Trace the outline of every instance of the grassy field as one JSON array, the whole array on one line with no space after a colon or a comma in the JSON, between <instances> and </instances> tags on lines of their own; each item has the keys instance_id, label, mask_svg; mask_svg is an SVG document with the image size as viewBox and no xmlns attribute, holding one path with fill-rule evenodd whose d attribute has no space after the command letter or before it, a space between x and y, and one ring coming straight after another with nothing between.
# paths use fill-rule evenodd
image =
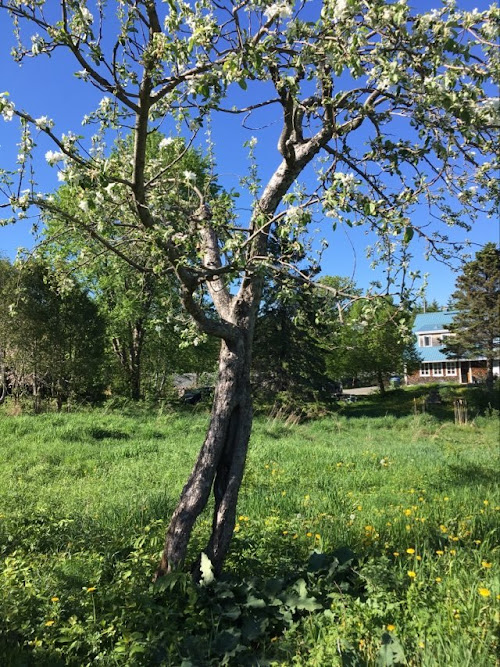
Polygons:
<instances>
[{"instance_id":1,"label":"grassy field","mask_svg":"<svg viewBox=\"0 0 500 667\"><path fill-rule=\"evenodd\" d=\"M496 665L495 634L499 605L498 523L500 504L498 486L498 419L479 417L462 428L430 414L367 417L355 403L351 412L289 427L277 420L257 419L239 505L239 519L224 579L198 589L184 573L174 574L155 587L150 580L162 546L166 518L172 510L202 440L207 414L91 412L0 417L0 665L17 665L273 665ZM202 548L209 530L209 512L196 526L192 549Z\"/></svg>"}]
</instances>

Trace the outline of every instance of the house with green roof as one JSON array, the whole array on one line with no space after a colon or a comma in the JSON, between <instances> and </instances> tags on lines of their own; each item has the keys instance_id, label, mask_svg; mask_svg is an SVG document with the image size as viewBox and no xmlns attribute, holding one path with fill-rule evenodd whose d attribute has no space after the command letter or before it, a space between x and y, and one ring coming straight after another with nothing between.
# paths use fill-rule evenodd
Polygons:
<instances>
[{"instance_id":1,"label":"house with green roof","mask_svg":"<svg viewBox=\"0 0 500 667\"><path fill-rule=\"evenodd\" d=\"M406 384L420 384L440 382L455 382L465 384L485 381L487 371L486 358L460 358L454 359L445 355L443 348L446 338L455 335L449 331L449 327L458 311L441 311L436 312L422 313L416 315L413 330L416 340L416 348L421 360L419 369L410 374L406 375ZM500 372L498 360L494 368L494 372L498 376Z\"/></svg>"}]
</instances>

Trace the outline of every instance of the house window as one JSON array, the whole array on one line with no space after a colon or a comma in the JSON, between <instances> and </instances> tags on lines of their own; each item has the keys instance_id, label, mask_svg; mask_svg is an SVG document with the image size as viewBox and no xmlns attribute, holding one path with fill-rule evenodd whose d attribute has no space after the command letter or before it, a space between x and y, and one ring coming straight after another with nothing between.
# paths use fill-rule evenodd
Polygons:
<instances>
[{"instance_id":1,"label":"house window","mask_svg":"<svg viewBox=\"0 0 500 667\"><path fill-rule=\"evenodd\" d=\"M422 363L424 364L421 364L420 372L420 376L422 377L426 377L430 376L431 372L430 373L431 364L427 363Z\"/></svg>"},{"instance_id":2,"label":"house window","mask_svg":"<svg viewBox=\"0 0 500 667\"><path fill-rule=\"evenodd\" d=\"M443 368L443 362L433 363L433 376L438 377L442 376L444 375Z\"/></svg>"},{"instance_id":3,"label":"house window","mask_svg":"<svg viewBox=\"0 0 500 667\"><path fill-rule=\"evenodd\" d=\"M457 367L456 362L446 362L446 375L449 376L456 376L457 374Z\"/></svg>"},{"instance_id":4,"label":"house window","mask_svg":"<svg viewBox=\"0 0 500 667\"><path fill-rule=\"evenodd\" d=\"M432 336L422 335L420 336L419 337L419 346L422 347L431 347L432 345Z\"/></svg>"}]
</instances>

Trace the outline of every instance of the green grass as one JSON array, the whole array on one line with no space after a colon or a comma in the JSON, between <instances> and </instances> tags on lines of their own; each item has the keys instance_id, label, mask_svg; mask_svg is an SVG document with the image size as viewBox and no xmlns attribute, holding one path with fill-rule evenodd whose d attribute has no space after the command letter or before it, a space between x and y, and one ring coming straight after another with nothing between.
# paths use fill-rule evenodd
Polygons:
<instances>
[{"instance_id":1,"label":"green grass","mask_svg":"<svg viewBox=\"0 0 500 667\"><path fill-rule=\"evenodd\" d=\"M247 664L304 665L375 665L384 641L403 648L407 665L495 665L495 614L498 609L498 420L479 417L463 428L432 415L367 417L356 403L344 413L294 427L260 417L256 422L239 506L239 518L223 584L201 591L180 575L167 581L162 590L153 588L150 580L161 551L165 527L203 438L207 414L120 413L101 410L71 414L0 417L0 665L81 665L93 662L109 665L192 665ZM307 572L308 557L314 551L326 554L346 546L357 555L345 577ZM306 583L313 611L272 598L269 592L278 578L298 590L300 579ZM203 547L210 528L209 510L195 528L191 555ZM230 633L237 627L243 643L235 647ZM259 611L255 598L266 600L266 608Z\"/></svg>"}]
</instances>

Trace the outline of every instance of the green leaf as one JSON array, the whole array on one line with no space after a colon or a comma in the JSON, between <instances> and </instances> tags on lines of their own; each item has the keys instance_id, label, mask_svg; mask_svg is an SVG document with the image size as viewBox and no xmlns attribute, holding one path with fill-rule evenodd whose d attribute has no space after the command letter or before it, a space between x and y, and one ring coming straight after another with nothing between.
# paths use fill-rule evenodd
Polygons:
<instances>
[{"instance_id":1,"label":"green leaf","mask_svg":"<svg viewBox=\"0 0 500 667\"><path fill-rule=\"evenodd\" d=\"M382 637L382 645L378 653L376 665L378 667L390 667L400 665L405 665L406 663L403 647L402 646L398 639L385 632Z\"/></svg>"},{"instance_id":2,"label":"green leaf","mask_svg":"<svg viewBox=\"0 0 500 667\"><path fill-rule=\"evenodd\" d=\"M403 239L405 243L409 243L413 237L414 235L414 228L410 226L407 226L405 230L404 235L404 239Z\"/></svg>"},{"instance_id":3,"label":"green leaf","mask_svg":"<svg viewBox=\"0 0 500 667\"><path fill-rule=\"evenodd\" d=\"M222 632L216 635L213 646L215 652L220 655L226 655L231 653L235 650L238 645L241 636L239 631L234 630L230 629Z\"/></svg>"}]
</instances>

